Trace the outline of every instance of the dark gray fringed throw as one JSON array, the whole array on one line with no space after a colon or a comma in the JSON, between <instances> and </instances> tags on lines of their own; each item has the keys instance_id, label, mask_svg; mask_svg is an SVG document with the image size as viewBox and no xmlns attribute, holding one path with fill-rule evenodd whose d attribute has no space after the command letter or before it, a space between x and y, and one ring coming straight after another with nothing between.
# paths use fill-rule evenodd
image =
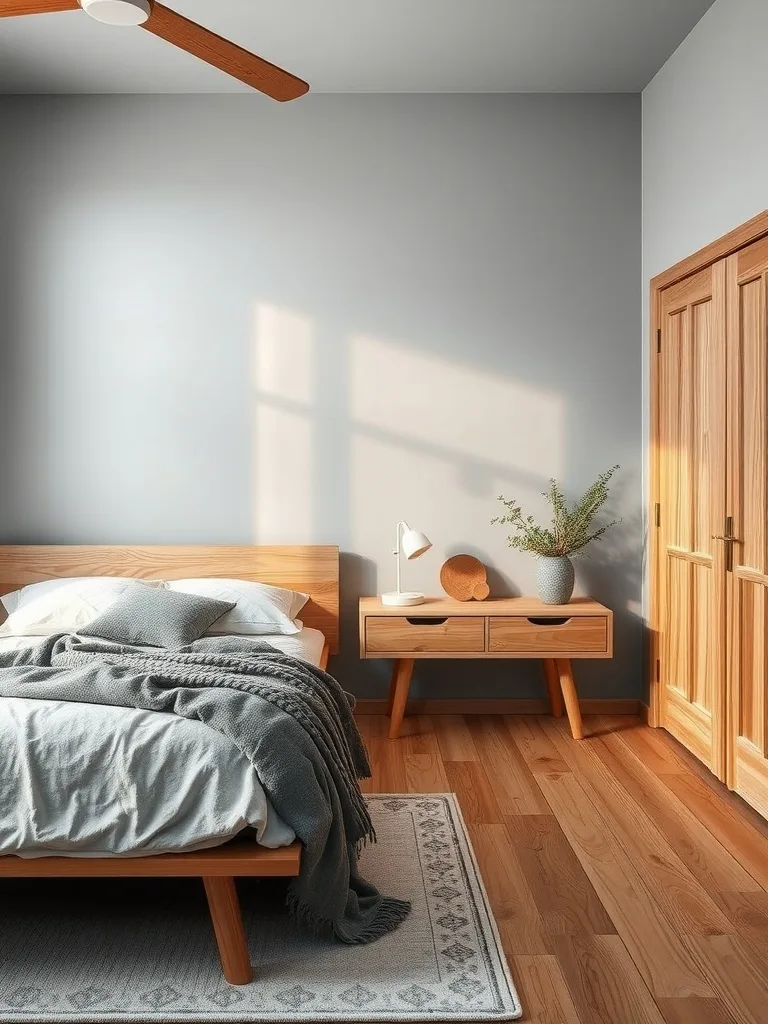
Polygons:
<instances>
[{"instance_id":1,"label":"dark gray fringed throw","mask_svg":"<svg viewBox=\"0 0 768 1024\"><path fill-rule=\"evenodd\" d=\"M367 841L375 841L375 832L357 780L371 775L366 753L352 715L351 700L329 674L260 643L233 637L204 638L178 651L123 646L102 641L63 635L45 639L38 647L0 655L0 696L57 700L138 708L193 718L229 737L252 763L278 814L292 827L303 845L300 875L290 882L288 903L292 912L315 930L330 930L343 943L367 943L396 928L410 912L410 903L381 895L357 873L357 851Z\"/></svg>"}]
</instances>

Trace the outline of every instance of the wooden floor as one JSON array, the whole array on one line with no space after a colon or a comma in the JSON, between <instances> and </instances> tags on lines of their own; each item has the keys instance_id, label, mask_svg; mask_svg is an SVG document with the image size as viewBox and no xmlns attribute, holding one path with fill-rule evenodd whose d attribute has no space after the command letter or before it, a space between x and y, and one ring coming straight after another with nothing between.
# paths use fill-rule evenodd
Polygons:
<instances>
[{"instance_id":1,"label":"wooden floor","mask_svg":"<svg viewBox=\"0 0 768 1024\"><path fill-rule=\"evenodd\" d=\"M373 778L362 786L369 792L456 792L463 810L525 1012L523 1020L561 1024L768 1024L768 824L717 782L663 731L650 729L633 718L585 718L588 740L572 741L565 719L518 716L427 716L406 718L402 738L389 742L385 717L358 718L372 758Z\"/></svg>"}]
</instances>

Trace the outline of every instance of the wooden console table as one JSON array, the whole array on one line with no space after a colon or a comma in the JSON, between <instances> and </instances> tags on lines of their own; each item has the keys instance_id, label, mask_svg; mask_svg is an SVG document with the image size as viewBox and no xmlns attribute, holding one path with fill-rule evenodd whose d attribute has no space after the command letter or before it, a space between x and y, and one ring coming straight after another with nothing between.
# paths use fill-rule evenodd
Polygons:
<instances>
[{"instance_id":1,"label":"wooden console table","mask_svg":"<svg viewBox=\"0 0 768 1024\"><path fill-rule=\"evenodd\" d=\"M561 717L563 699L574 739L584 738L583 726L570 660L588 658L604 659L613 657L613 616L611 610L590 598L575 598L567 605L546 605L535 598L490 599L482 602L459 602L449 598L427 598L423 604L406 608L385 606L377 596L360 598L359 613L360 654L362 658L393 658L394 666L389 695L390 738L397 738L406 709L414 659L448 659L534 658L543 661L552 714Z\"/></svg>"}]
</instances>

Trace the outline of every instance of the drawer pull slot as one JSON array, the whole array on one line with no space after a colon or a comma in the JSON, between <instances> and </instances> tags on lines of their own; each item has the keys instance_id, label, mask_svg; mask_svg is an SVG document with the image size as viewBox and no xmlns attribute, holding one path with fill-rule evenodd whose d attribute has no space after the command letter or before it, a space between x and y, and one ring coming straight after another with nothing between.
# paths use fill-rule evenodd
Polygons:
<instances>
[{"instance_id":1,"label":"drawer pull slot","mask_svg":"<svg viewBox=\"0 0 768 1024\"><path fill-rule=\"evenodd\" d=\"M435 626L444 624L447 620L447 617L406 617L406 620L409 624L419 626Z\"/></svg>"},{"instance_id":2,"label":"drawer pull slot","mask_svg":"<svg viewBox=\"0 0 768 1024\"><path fill-rule=\"evenodd\" d=\"M559 626L564 625L571 621L571 617L528 617L528 622L534 625L545 626Z\"/></svg>"}]
</instances>

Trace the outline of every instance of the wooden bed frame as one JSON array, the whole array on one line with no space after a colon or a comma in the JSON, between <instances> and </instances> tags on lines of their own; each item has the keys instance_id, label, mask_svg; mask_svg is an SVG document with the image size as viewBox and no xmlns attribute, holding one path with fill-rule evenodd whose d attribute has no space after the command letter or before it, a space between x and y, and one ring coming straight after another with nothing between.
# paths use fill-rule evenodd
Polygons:
<instances>
[{"instance_id":1,"label":"wooden bed frame","mask_svg":"<svg viewBox=\"0 0 768 1024\"><path fill-rule=\"evenodd\" d=\"M324 668L339 646L339 571L338 548L329 546L219 547L0 546L0 596L30 584L53 579L83 576L117 576L171 580L189 577L226 577L255 581L308 593L311 598L300 614L304 625L321 630L326 640L320 666ZM0 877L202 877L225 978L232 985L246 984L254 979L235 884L236 876L295 877L299 871L301 852L300 843L274 850L259 847L253 842L236 839L220 847L196 852L129 858L78 859L56 856L28 860L14 855L0 857Z\"/></svg>"}]
</instances>

